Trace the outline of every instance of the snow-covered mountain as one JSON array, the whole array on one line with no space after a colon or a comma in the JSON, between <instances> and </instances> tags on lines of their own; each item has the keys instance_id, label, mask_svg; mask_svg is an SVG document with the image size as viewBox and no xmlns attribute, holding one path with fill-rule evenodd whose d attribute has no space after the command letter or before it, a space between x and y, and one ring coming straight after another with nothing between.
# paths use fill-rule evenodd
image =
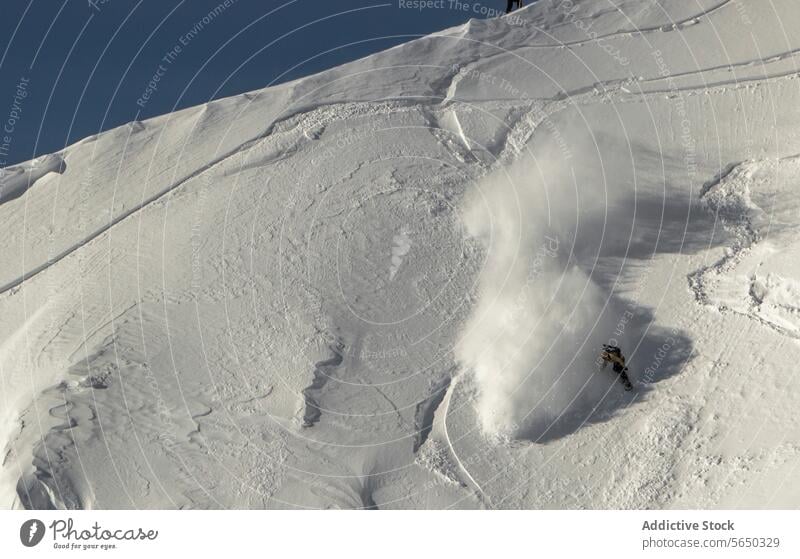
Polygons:
<instances>
[{"instance_id":1,"label":"snow-covered mountain","mask_svg":"<svg viewBox=\"0 0 800 559\"><path fill-rule=\"evenodd\" d=\"M796 194L800 177L800 8L794 0L579 1L542 0L508 17L470 22L311 77L114 129L32 162L4 170L0 194L0 332L1 506L88 508L485 508L796 507L799 503L800 425L795 375L800 357L800 202ZM611 371L597 367L598 348L605 342L622 346L636 388L626 393Z\"/></svg>"}]
</instances>

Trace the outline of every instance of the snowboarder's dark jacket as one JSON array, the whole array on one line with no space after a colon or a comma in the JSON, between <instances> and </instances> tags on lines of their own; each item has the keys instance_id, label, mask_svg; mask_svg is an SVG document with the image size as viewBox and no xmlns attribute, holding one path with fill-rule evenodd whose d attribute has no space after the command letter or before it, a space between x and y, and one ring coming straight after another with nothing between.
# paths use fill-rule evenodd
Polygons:
<instances>
[{"instance_id":1,"label":"snowboarder's dark jacket","mask_svg":"<svg viewBox=\"0 0 800 559\"><path fill-rule=\"evenodd\" d=\"M604 350L602 351L601 356L604 361L612 363L613 370L618 373L625 371L625 358L621 353L621 349L611 346L604 346Z\"/></svg>"}]
</instances>

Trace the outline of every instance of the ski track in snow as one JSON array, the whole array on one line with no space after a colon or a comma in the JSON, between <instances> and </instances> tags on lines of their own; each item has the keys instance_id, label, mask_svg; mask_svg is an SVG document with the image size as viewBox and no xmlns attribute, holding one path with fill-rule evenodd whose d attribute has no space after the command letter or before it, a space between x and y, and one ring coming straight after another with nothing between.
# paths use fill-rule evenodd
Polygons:
<instances>
[{"instance_id":1,"label":"ski track in snow","mask_svg":"<svg viewBox=\"0 0 800 559\"><path fill-rule=\"evenodd\" d=\"M592 38L554 44L544 45L534 45L533 48L538 48L571 47L582 46L613 38L637 36L642 34L666 32L679 30L685 26L697 24L701 19L711 15L725 7L733 4L735 0L722 0L721 2L707 9L677 21L671 22L667 24L628 30L620 30L598 35Z\"/></svg>"},{"instance_id":2,"label":"ski track in snow","mask_svg":"<svg viewBox=\"0 0 800 559\"><path fill-rule=\"evenodd\" d=\"M442 432L445 440L448 446L449 452L462 474L479 496L479 500L489 508L492 508L491 501L489 497L482 487L472 475L460 458L456 450L448 431L447 421L450 415L450 407L453 394L457 386L462 373L454 377L449 386L441 406L442 408Z\"/></svg>"}]
</instances>

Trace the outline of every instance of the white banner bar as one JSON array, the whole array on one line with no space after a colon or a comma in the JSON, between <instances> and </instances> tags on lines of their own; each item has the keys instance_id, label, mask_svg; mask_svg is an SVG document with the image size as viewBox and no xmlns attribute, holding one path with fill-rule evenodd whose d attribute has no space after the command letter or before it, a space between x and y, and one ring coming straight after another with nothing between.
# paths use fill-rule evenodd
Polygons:
<instances>
[{"instance_id":1,"label":"white banner bar","mask_svg":"<svg viewBox=\"0 0 800 559\"><path fill-rule=\"evenodd\" d=\"M490 559L568 555L596 559L600 557L800 557L799 511L717 511L711 512L581 511L231 511L1 511L0 557L33 557L175 557L255 557L320 557L325 559L396 556L430 557L440 553L444 556L486 557Z\"/></svg>"}]
</instances>

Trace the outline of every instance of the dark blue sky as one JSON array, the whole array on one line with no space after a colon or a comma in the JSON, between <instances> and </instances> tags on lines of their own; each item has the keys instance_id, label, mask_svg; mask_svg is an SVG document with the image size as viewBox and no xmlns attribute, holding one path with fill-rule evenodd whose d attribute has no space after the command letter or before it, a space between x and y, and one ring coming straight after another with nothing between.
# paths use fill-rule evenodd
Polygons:
<instances>
[{"instance_id":1,"label":"dark blue sky","mask_svg":"<svg viewBox=\"0 0 800 559\"><path fill-rule=\"evenodd\" d=\"M504 8L505 0L470 1L467 10L450 9L449 0L440 0L435 6L423 11L400 7L400 0L229 0L227 8L222 0L0 0L0 125L7 129L0 134L0 167L58 150L84 137L135 120L153 116L307 75L390 47L420 35L465 22L471 17L486 17L479 12ZM164 58L177 44L181 48L143 107L136 104Z\"/></svg>"}]
</instances>

